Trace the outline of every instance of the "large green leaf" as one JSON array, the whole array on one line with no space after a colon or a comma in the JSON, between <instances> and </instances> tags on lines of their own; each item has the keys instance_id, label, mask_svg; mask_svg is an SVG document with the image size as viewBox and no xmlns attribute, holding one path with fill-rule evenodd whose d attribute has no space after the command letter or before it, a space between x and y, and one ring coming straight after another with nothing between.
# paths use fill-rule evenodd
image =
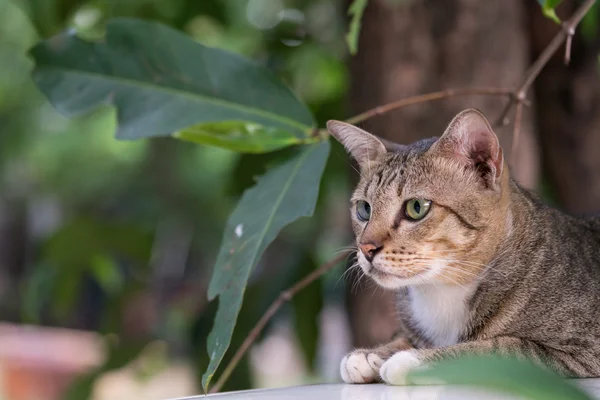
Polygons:
<instances>
[{"instance_id":1,"label":"large green leaf","mask_svg":"<svg viewBox=\"0 0 600 400\"><path fill-rule=\"evenodd\" d=\"M108 22L106 38L100 42L88 42L68 32L39 43L31 50L36 66L33 74L35 82L60 113L71 116L87 112L103 103L110 103L116 107L118 121L117 138L126 139L169 135L192 125L230 121L242 121L261 127L254 136L247 137L254 144L262 131L267 141L272 139L271 131L285 132L285 143L302 143L309 138L313 120L310 111L269 71L237 55L201 45L178 31L157 23L119 17ZM210 135L197 135L195 141L228 147L228 141L215 142ZM222 131L217 129L216 136L222 136ZM242 139L232 141L239 146ZM274 146L264 146L268 151ZM190 140L190 133L183 136Z\"/></svg>"},{"instance_id":2,"label":"large green leaf","mask_svg":"<svg viewBox=\"0 0 600 400\"><path fill-rule=\"evenodd\" d=\"M412 376L414 380L429 379L441 380L449 384L454 384L474 386L510 393L534 400L592 400L589 396L581 390L552 372L528 362L512 358L489 355L479 355L443 361L426 370L413 373Z\"/></svg>"},{"instance_id":3,"label":"large green leaf","mask_svg":"<svg viewBox=\"0 0 600 400\"><path fill-rule=\"evenodd\" d=\"M219 296L219 305L213 328L209 336L207 345L210 362L209 366L202 379L203 388L206 390L230 343L232 334L241 305L249 274L270 242L272 242L282 228L301 217L312 215L317 200L320 180L328 157L330 146L328 140L317 144L307 145L286 161L273 168L260 178L255 186L246 191L228 221L208 292L209 300Z\"/></svg>"}]
</instances>

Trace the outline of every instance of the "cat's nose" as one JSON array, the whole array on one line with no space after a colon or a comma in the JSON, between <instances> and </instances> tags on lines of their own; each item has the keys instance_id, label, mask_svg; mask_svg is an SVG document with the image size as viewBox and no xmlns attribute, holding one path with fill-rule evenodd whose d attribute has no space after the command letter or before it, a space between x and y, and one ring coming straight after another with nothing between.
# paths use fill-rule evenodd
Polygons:
<instances>
[{"instance_id":1,"label":"cat's nose","mask_svg":"<svg viewBox=\"0 0 600 400\"><path fill-rule=\"evenodd\" d=\"M363 254L368 261L371 262L375 256L383 247L384 246L378 243L368 242L370 243L360 244L359 247L360 249Z\"/></svg>"}]
</instances>

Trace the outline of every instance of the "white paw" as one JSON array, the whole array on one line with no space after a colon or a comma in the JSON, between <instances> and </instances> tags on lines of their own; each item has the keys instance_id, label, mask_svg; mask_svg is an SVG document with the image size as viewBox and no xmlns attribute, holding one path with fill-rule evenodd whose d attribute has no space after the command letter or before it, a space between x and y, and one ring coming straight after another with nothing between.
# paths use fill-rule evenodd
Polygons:
<instances>
[{"instance_id":1,"label":"white paw","mask_svg":"<svg viewBox=\"0 0 600 400\"><path fill-rule=\"evenodd\" d=\"M380 375L384 382L393 385L405 385L409 383L407 377L409 372L422 367L423 363L419 359L415 350L409 350L405 351L402 351L395 354L384 363L380 370Z\"/></svg>"},{"instance_id":2,"label":"white paw","mask_svg":"<svg viewBox=\"0 0 600 400\"><path fill-rule=\"evenodd\" d=\"M384 362L377 354L358 350L348 354L342 360L340 366L340 374L345 383L371 383L379 380L379 371Z\"/></svg>"}]
</instances>

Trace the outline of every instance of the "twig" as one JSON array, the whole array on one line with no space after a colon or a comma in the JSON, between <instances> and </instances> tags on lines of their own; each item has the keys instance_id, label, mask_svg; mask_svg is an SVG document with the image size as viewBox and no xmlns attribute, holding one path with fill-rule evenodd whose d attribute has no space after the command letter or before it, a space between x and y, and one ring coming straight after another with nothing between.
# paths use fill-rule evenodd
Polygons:
<instances>
[{"instance_id":1,"label":"twig","mask_svg":"<svg viewBox=\"0 0 600 400\"><path fill-rule=\"evenodd\" d=\"M574 33L577 26L581 21L585 15L592 7L596 0L586 0L575 12L572 17L562 24L562 28L555 36L527 71L521 84L513 93L510 100L499 117L497 124L501 126L507 125L509 121L507 117L514 104L521 104L526 98L527 92L543 68L549 61L555 52L558 50L565 40L568 41L567 46L568 48L565 54L565 59L570 58L570 41Z\"/></svg>"},{"instance_id":2,"label":"twig","mask_svg":"<svg viewBox=\"0 0 600 400\"><path fill-rule=\"evenodd\" d=\"M285 302L289 301L300 291L322 276L340 262L346 259L349 252L344 252L321 266L309 274L286 290L280 293L278 297L269 307L265 313L255 325L224 370L217 381L208 393L214 393L219 392L222 387L226 382L233 371L247 351L256 340L266 325L277 312Z\"/></svg>"},{"instance_id":3,"label":"twig","mask_svg":"<svg viewBox=\"0 0 600 400\"><path fill-rule=\"evenodd\" d=\"M371 118L388 112L397 109L407 106L446 98L453 97L472 95L501 96L509 97L513 95L513 91L509 89L495 88L462 88L458 89L449 89L410 97L376 107L346 120L347 123L356 124Z\"/></svg>"},{"instance_id":4,"label":"twig","mask_svg":"<svg viewBox=\"0 0 600 400\"><path fill-rule=\"evenodd\" d=\"M568 35L566 39L565 47L564 64L568 66L570 62L571 56L571 54L572 42L575 31L576 30L572 29L568 31Z\"/></svg>"}]
</instances>

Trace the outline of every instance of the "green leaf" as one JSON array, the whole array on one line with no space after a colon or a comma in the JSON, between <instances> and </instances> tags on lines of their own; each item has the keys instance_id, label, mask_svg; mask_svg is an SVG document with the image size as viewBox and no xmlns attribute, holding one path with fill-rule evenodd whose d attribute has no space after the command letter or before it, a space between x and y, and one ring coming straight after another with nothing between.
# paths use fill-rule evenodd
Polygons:
<instances>
[{"instance_id":1,"label":"green leaf","mask_svg":"<svg viewBox=\"0 0 600 400\"><path fill-rule=\"evenodd\" d=\"M35 61L34 80L42 92L46 95L57 110L67 116L79 115L108 102L117 108L117 138L128 139L170 135L191 125L229 121L242 121L257 124L266 128L285 131L301 140L307 139L314 122L310 111L269 71L238 55L200 45L184 34L161 24L126 18L117 18L108 22L106 40L99 42L85 41L68 32L39 43L30 52Z\"/></svg>"},{"instance_id":2,"label":"green leaf","mask_svg":"<svg viewBox=\"0 0 600 400\"><path fill-rule=\"evenodd\" d=\"M562 0L537 0L540 5L542 9L542 13L548 18L560 25L561 21L557 15L556 16L555 8L560 4Z\"/></svg>"},{"instance_id":3,"label":"green leaf","mask_svg":"<svg viewBox=\"0 0 600 400\"><path fill-rule=\"evenodd\" d=\"M227 122L200 124L184 129L174 134L176 138L202 144L226 148L235 151L243 153L263 153L272 151L296 144L299 144L313 140L308 138L303 139L286 131L280 129L267 127L252 123L240 121L229 121Z\"/></svg>"},{"instance_id":4,"label":"green leaf","mask_svg":"<svg viewBox=\"0 0 600 400\"><path fill-rule=\"evenodd\" d=\"M208 291L210 301L219 295L219 304L213 327L208 339L207 349L210 359L210 363L202 379L202 387L206 390L230 343L233 331L241 305L248 278L251 271L268 245L273 241L282 228L301 217L312 215L317 200L320 180L328 157L330 147L329 140L317 144L307 145L286 161L273 168L260 178L255 186L245 192L233 213L229 218Z\"/></svg>"},{"instance_id":5,"label":"green leaf","mask_svg":"<svg viewBox=\"0 0 600 400\"><path fill-rule=\"evenodd\" d=\"M349 8L348 13L351 17L351 20L348 35L347 33L346 39L350 52L353 56L357 53L358 49L358 44L359 36L361 28L361 20L368 2L368 0L353 0Z\"/></svg>"},{"instance_id":6,"label":"green leaf","mask_svg":"<svg viewBox=\"0 0 600 400\"><path fill-rule=\"evenodd\" d=\"M535 400L560 400L564 399L577 400L592 400L587 394L549 370L542 368L531 363L513 358L485 355L481 355L443 361L426 370L412 373L410 379L430 379L441 380L449 384L470 385L509 393Z\"/></svg>"}]
</instances>

